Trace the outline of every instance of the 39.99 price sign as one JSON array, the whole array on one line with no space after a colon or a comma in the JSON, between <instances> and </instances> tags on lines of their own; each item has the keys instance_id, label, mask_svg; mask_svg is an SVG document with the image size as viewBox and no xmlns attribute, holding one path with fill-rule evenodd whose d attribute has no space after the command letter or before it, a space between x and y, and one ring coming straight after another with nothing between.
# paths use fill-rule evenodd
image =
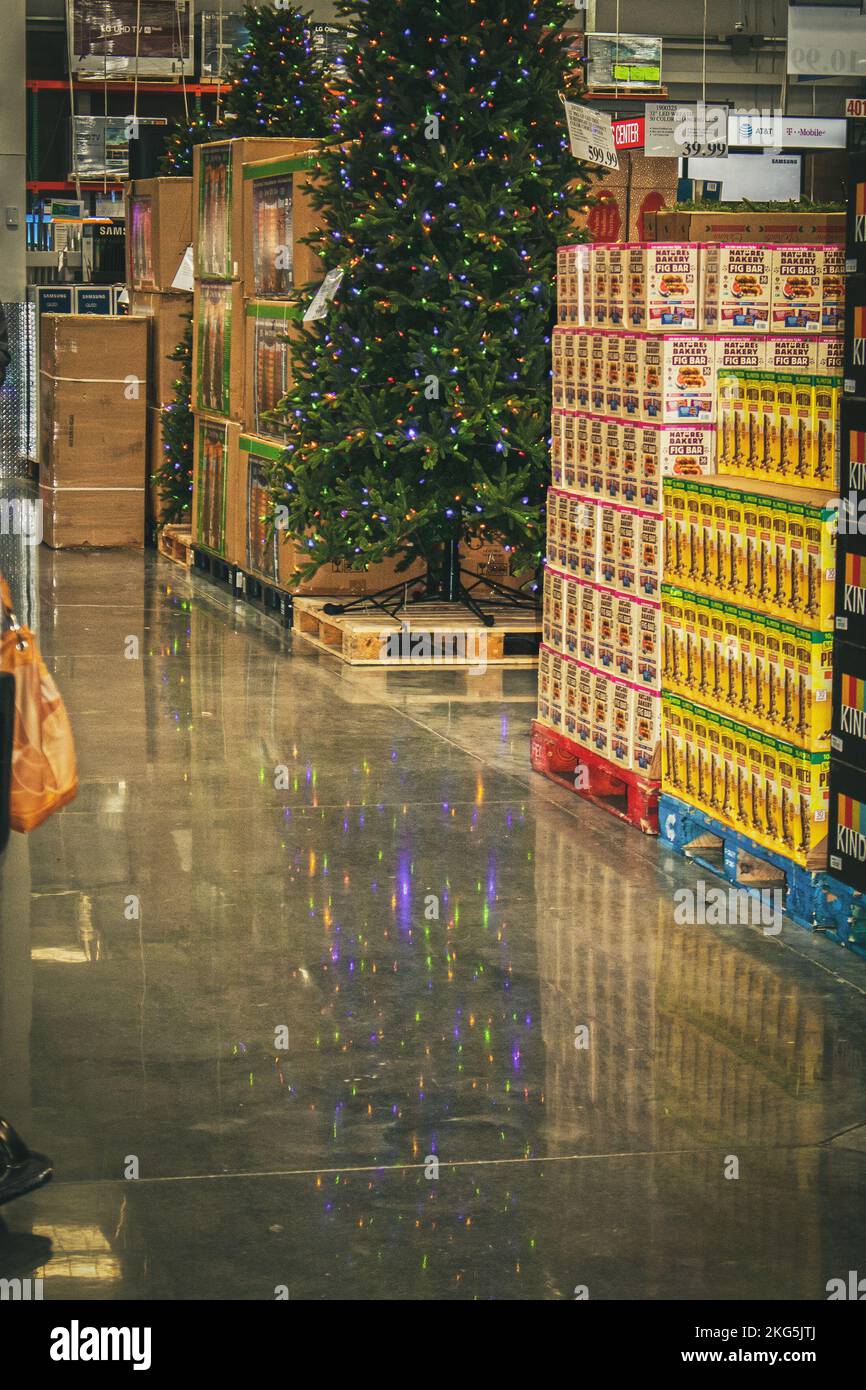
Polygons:
<instances>
[{"instance_id":1,"label":"39.99 price sign","mask_svg":"<svg viewBox=\"0 0 866 1390\"><path fill-rule=\"evenodd\" d=\"M619 169L619 161L615 145L611 116L562 98L568 126L571 153L576 159L609 169Z\"/></svg>"}]
</instances>

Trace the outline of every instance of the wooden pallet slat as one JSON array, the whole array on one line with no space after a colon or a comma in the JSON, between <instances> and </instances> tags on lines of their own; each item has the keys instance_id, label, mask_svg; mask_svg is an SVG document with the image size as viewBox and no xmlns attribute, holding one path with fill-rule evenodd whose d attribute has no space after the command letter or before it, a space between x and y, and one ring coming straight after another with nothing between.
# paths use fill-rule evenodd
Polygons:
<instances>
[{"instance_id":1,"label":"wooden pallet slat","mask_svg":"<svg viewBox=\"0 0 866 1390\"><path fill-rule=\"evenodd\" d=\"M190 530L188 526L180 524L166 524L160 528L157 537L157 547L160 554L171 561L188 569L192 566L193 552L193 544Z\"/></svg>"},{"instance_id":2,"label":"wooden pallet slat","mask_svg":"<svg viewBox=\"0 0 866 1390\"><path fill-rule=\"evenodd\" d=\"M496 612L495 626L488 628L466 611L441 602L414 606L399 610L394 618L372 605L343 614L328 614L323 609L328 599L298 597L294 598L293 632L320 649L336 654L348 664L393 669L423 665L430 668L463 669L489 665L535 668L541 637L541 614L533 611L501 609ZM396 649L388 652L385 635L395 637ZM424 639L429 655L418 651L417 640Z\"/></svg>"}]
</instances>

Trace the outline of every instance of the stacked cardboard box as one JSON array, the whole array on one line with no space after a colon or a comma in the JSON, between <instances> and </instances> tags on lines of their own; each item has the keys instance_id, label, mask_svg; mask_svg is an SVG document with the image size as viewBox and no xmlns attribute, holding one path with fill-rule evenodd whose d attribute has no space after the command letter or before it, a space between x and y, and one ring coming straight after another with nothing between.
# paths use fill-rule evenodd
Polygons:
<instances>
[{"instance_id":1,"label":"stacked cardboard box","mask_svg":"<svg viewBox=\"0 0 866 1390\"><path fill-rule=\"evenodd\" d=\"M845 342L844 389L840 413L841 470L835 635L830 810L830 870L851 887L866 891L866 156L850 155L849 162L846 268L848 274Z\"/></svg>"},{"instance_id":2,"label":"stacked cardboard box","mask_svg":"<svg viewBox=\"0 0 866 1390\"><path fill-rule=\"evenodd\" d=\"M179 346L192 311L192 294L174 289L173 283L192 239L192 178L156 178L131 182L126 192L127 232L126 244L127 274L131 315L146 319L149 338L149 360L147 424L148 522L160 521L162 510L158 489L151 479L163 460L162 410L174 401L174 385L178 368L169 355Z\"/></svg>"},{"instance_id":3,"label":"stacked cardboard box","mask_svg":"<svg viewBox=\"0 0 866 1390\"><path fill-rule=\"evenodd\" d=\"M248 530L250 495L248 452L240 453L241 433L267 441L274 427L267 417L290 383L289 326L297 311L286 302L295 287L311 277L310 253L298 240L315 228L312 207L302 187L317 147L314 141L265 137L227 140L194 150L194 262L193 405L196 421L193 539L203 547L246 569L251 557L261 559L265 569L252 569L273 582L275 577Z\"/></svg>"},{"instance_id":4,"label":"stacked cardboard box","mask_svg":"<svg viewBox=\"0 0 866 1390\"><path fill-rule=\"evenodd\" d=\"M40 364L40 499L43 505L44 540L53 548L84 546L143 546L145 511L145 442L147 377L147 336L145 323L136 318L44 314L41 321Z\"/></svg>"},{"instance_id":5,"label":"stacked cardboard box","mask_svg":"<svg viewBox=\"0 0 866 1390\"><path fill-rule=\"evenodd\" d=\"M837 506L822 490L769 482L753 483L721 473L707 480L665 479L662 683L663 687L663 789L764 846L812 870L826 865L833 610Z\"/></svg>"}]
</instances>

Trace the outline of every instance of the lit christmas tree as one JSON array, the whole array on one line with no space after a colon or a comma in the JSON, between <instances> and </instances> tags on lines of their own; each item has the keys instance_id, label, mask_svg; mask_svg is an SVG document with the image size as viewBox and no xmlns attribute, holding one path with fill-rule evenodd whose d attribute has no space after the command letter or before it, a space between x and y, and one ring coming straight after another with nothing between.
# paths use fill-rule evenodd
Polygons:
<instances>
[{"instance_id":1,"label":"lit christmas tree","mask_svg":"<svg viewBox=\"0 0 866 1390\"><path fill-rule=\"evenodd\" d=\"M295 8L245 5L244 24L250 35L250 40L227 70L227 81L231 87L222 109L226 128L222 136L260 135L298 137L324 135L331 127L326 115L322 73L313 46L310 28L311 15Z\"/></svg>"},{"instance_id":2,"label":"lit christmas tree","mask_svg":"<svg viewBox=\"0 0 866 1390\"><path fill-rule=\"evenodd\" d=\"M163 506L162 523L181 523L189 520L191 515L193 460L193 416L190 408L192 359L192 323L190 322L179 345L168 357L179 364L179 373L174 383L174 401L162 409L163 441L163 462L151 480L157 485Z\"/></svg>"},{"instance_id":3,"label":"lit christmas tree","mask_svg":"<svg viewBox=\"0 0 866 1390\"><path fill-rule=\"evenodd\" d=\"M564 21L574 12L568 0L337 0L338 12L353 24L354 36L336 106L335 136L319 160L317 201L325 228L318 242L325 270L340 269L344 276L323 320L310 324L294 354L295 384L281 407L290 436L287 452L271 474L274 503L287 506L289 531L308 538L307 576L323 563L346 559L356 567L402 552L423 557L440 580L460 538L501 539L514 548L516 565L537 568L544 546L544 496L549 477L550 349L557 245L578 238L569 221L586 203L585 170L570 156L559 92L565 85Z\"/></svg>"},{"instance_id":4,"label":"lit christmas tree","mask_svg":"<svg viewBox=\"0 0 866 1390\"><path fill-rule=\"evenodd\" d=\"M159 172L160 176L192 177L193 146L218 138L225 138L226 134L222 126L202 111L195 111L186 119L172 123L160 161Z\"/></svg>"},{"instance_id":5,"label":"lit christmas tree","mask_svg":"<svg viewBox=\"0 0 866 1390\"><path fill-rule=\"evenodd\" d=\"M171 126L159 172L170 177L192 174L192 152L194 145L231 137L262 135L295 137L322 136L331 129L325 108L324 76L313 46L310 28L311 16L299 9L251 5L244 6L244 23L251 40L236 53L226 69L225 81L230 90L213 118L199 111Z\"/></svg>"}]
</instances>

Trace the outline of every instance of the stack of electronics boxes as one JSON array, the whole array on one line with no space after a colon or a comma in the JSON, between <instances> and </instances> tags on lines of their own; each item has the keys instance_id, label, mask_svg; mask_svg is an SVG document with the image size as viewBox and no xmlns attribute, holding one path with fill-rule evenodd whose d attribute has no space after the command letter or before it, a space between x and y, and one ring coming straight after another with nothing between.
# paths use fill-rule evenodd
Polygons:
<instances>
[{"instance_id":1,"label":"stack of electronics boxes","mask_svg":"<svg viewBox=\"0 0 866 1390\"><path fill-rule=\"evenodd\" d=\"M834 665L829 872L851 888L866 891L866 155L849 155L848 214L846 247L847 293L844 374L840 435L841 465Z\"/></svg>"},{"instance_id":2,"label":"stack of electronics boxes","mask_svg":"<svg viewBox=\"0 0 866 1390\"><path fill-rule=\"evenodd\" d=\"M765 244L703 245L700 255L700 325L707 335L706 360L713 362L715 461L710 477L692 478L674 463L664 484L663 687L663 794L737 832L748 842L810 871L826 867L838 443L844 304L844 248L840 245ZM691 368L684 358L676 383L691 382Z\"/></svg>"},{"instance_id":3,"label":"stack of electronics boxes","mask_svg":"<svg viewBox=\"0 0 866 1390\"><path fill-rule=\"evenodd\" d=\"M181 342L192 312L192 294L172 288L192 236L192 180L188 178L154 178L132 182L127 188L126 203L127 228L126 249L130 314L147 318L149 338L149 384L147 404L147 471L150 480L161 465L163 456L162 411L174 401L174 388L180 367L170 356ZM151 524L162 519L158 488L151 481L148 490L148 519Z\"/></svg>"},{"instance_id":4,"label":"stack of electronics boxes","mask_svg":"<svg viewBox=\"0 0 866 1390\"><path fill-rule=\"evenodd\" d=\"M292 159L312 148L312 142L266 137L228 140L195 147L193 161L193 252L194 274L192 405L195 420L192 537L196 546L236 567L247 566L246 508L239 447L247 409L247 357L245 300L256 298L250 226L245 223L246 185L243 166L265 159ZM292 237L280 254L291 256Z\"/></svg>"}]
</instances>

